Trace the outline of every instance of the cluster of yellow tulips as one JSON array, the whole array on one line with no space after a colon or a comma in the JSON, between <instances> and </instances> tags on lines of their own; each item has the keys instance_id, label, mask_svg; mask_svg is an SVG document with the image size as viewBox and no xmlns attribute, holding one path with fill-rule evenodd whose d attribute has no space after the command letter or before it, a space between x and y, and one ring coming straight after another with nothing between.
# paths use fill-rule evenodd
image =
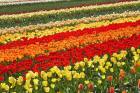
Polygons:
<instances>
[{"instance_id":1,"label":"cluster of yellow tulips","mask_svg":"<svg viewBox=\"0 0 140 93\"><path fill-rule=\"evenodd\" d=\"M124 90L131 92L135 90L136 91L138 87L137 84L133 83L134 82L138 82L137 80L140 79L140 72L137 70L140 66L140 49L135 49L133 46L129 51L123 50L118 53L114 53L111 55L106 54L102 56L95 56L91 59L84 58L84 60L76 63L74 65L70 65L65 67L59 67L55 66L51 68L47 71L36 72L28 71L29 72L22 76L17 75L13 76L9 76L8 81L7 79L2 83L0 85L0 91L6 92L10 91L12 93L22 93L23 91L29 93L55 93L57 92L64 93L68 92L73 91L73 93L80 91L81 93L92 92L104 92L111 86L115 87L116 89L120 88L119 86L123 87L124 88L117 91L121 91L120 92ZM90 90L88 87L89 86L88 84L92 85L93 89ZM132 87L126 86L130 84L136 88L133 89ZM132 54L131 59L127 56L131 54ZM131 81L131 79L135 79L136 81ZM114 93L116 92L112 92L110 93Z\"/></svg>"}]
</instances>

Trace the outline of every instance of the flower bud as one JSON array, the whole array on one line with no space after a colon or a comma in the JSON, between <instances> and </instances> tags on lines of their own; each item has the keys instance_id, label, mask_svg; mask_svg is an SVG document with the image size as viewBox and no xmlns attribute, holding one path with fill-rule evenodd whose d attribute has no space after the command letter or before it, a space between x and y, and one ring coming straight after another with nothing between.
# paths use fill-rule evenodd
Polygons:
<instances>
[{"instance_id":1,"label":"flower bud","mask_svg":"<svg viewBox=\"0 0 140 93\"><path fill-rule=\"evenodd\" d=\"M88 85L88 89L91 90L95 89L94 88L94 87L93 83L89 83Z\"/></svg>"},{"instance_id":2,"label":"flower bud","mask_svg":"<svg viewBox=\"0 0 140 93\"><path fill-rule=\"evenodd\" d=\"M131 67L130 72L131 74L135 74L136 73L136 69L133 67Z\"/></svg>"},{"instance_id":3,"label":"flower bud","mask_svg":"<svg viewBox=\"0 0 140 93\"><path fill-rule=\"evenodd\" d=\"M107 79L110 83L113 79L113 76L108 76Z\"/></svg>"},{"instance_id":4,"label":"flower bud","mask_svg":"<svg viewBox=\"0 0 140 93\"><path fill-rule=\"evenodd\" d=\"M83 90L84 86L83 84L79 84L78 86L78 90Z\"/></svg>"},{"instance_id":5,"label":"flower bud","mask_svg":"<svg viewBox=\"0 0 140 93\"><path fill-rule=\"evenodd\" d=\"M138 89L140 89L140 78L138 81Z\"/></svg>"},{"instance_id":6,"label":"flower bud","mask_svg":"<svg viewBox=\"0 0 140 93\"><path fill-rule=\"evenodd\" d=\"M119 78L120 80L124 79L125 75L125 71L122 69L120 69Z\"/></svg>"},{"instance_id":7,"label":"flower bud","mask_svg":"<svg viewBox=\"0 0 140 93\"><path fill-rule=\"evenodd\" d=\"M115 93L115 91L114 87L110 87L108 90L108 93Z\"/></svg>"}]
</instances>

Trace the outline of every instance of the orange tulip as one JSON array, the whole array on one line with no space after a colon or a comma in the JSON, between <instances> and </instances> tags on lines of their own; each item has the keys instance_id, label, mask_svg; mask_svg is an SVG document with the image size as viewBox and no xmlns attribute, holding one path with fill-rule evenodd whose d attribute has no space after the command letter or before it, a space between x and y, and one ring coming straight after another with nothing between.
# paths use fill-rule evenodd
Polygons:
<instances>
[{"instance_id":1,"label":"orange tulip","mask_svg":"<svg viewBox=\"0 0 140 93\"><path fill-rule=\"evenodd\" d=\"M107 76L107 79L110 83L113 79L113 76Z\"/></svg>"},{"instance_id":2,"label":"orange tulip","mask_svg":"<svg viewBox=\"0 0 140 93\"><path fill-rule=\"evenodd\" d=\"M140 78L138 81L138 89L140 89Z\"/></svg>"},{"instance_id":3,"label":"orange tulip","mask_svg":"<svg viewBox=\"0 0 140 93\"><path fill-rule=\"evenodd\" d=\"M120 80L124 79L126 73L125 72L123 69L120 69L119 78Z\"/></svg>"},{"instance_id":4,"label":"orange tulip","mask_svg":"<svg viewBox=\"0 0 140 93\"><path fill-rule=\"evenodd\" d=\"M136 70L133 66L130 70L131 75L132 74L135 74L136 72Z\"/></svg>"}]
</instances>

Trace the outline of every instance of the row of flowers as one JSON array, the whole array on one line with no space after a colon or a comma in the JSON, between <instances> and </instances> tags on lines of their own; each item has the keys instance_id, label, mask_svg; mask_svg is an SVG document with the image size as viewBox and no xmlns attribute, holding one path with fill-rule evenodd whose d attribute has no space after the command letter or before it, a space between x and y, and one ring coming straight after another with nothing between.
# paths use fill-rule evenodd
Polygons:
<instances>
[{"instance_id":1,"label":"row of flowers","mask_svg":"<svg viewBox=\"0 0 140 93\"><path fill-rule=\"evenodd\" d=\"M54 10L63 9L67 8L65 9L76 7L88 6L95 5L110 4L119 2L123 2L130 1L128 2L135 1L137 0L124 0L126 1L122 0L116 0L118 1L114 0L112 1L108 0L104 1L105 0L98 1L94 1L96 2L88 0L87 2L82 1L78 1L78 3L76 0L76 4L73 5L73 1L69 1L71 0L65 2L61 2L53 3L53 6L48 3L46 3L42 6L43 5L39 3L37 4L32 4L32 6L29 10L28 6L29 8L30 4L25 4L22 2L21 2L22 0L18 0L20 1L19 2L15 2L12 4L11 0L8 0L11 2L4 2L6 0L0 0L3 1L2 3L1 1L2 5L21 4L20 5L20 6L17 5L16 7L15 5L11 11L8 10L12 7L5 7L4 10L6 11L2 11L0 14L0 15L11 14L18 14L25 13L34 12L46 10L52 10L56 9ZM31 1L35 1L36 0L24 0L22 1L30 1L28 2L28 3L32 3L34 2L30 2ZM55 0L58 1L64 1L62 0ZM39 2L41 1L36 1L38 2ZM27 7L28 9L28 10L26 9ZM51 1L53 0L48 0ZM45 0L41 0L43 1ZM4 6L0 6L2 7ZM18 7L18 11L17 9ZM45 7L46 6L48 7Z\"/></svg>"},{"instance_id":2,"label":"row of flowers","mask_svg":"<svg viewBox=\"0 0 140 93\"><path fill-rule=\"evenodd\" d=\"M128 5L139 4L140 2L140 1L132 1L130 2L121 2L113 4L103 5L99 5L89 6L77 7L66 9L53 10L47 11L42 11L38 12L40 11L36 12L26 13L18 14L8 15L4 15L0 16L0 19L6 19L19 18L23 18L35 16L39 16L43 15L54 14L58 13L67 12L69 13L75 11L91 10L95 9L94 10L102 8L109 8L123 6Z\"/></svg>"},{"instance_id":3,"label":"row of flowers","mask_svg":"<svg viewBox=\"0 0 140 93\"><path fill-rule=\"evenodd\" d=\"M106 14L107 11L109 15L110 14L111 14L115 12L116 13L121 13L125 11L134 11L132 10L136 11L138 10L139 12L139 8L140 4L139 1L131 1L133 2L128 2L123 4L119 4L105 5L97 6L99 8L95 8L96 6L89 6L84 8L80 7L81 8L75 8L74 10L68 9L71 11L64 10L66 9L62 10L58 10L60 12L55 12L56 10L52 11L48 11L46 12L45 10L45 13L41 12L41 15L39 12L35 13L27 14L29 13L13 15L8 15L0 16L0 28L10 27L21 26L26 26L32 24L36 25L37 24L43 24L41 23L45 24L50 22L53 21L53 22L58 21L70 19L72 19L79 18L77 19L84 17L96 16L104 14ZM130 7L131 5L131 9Z\"/></svg>"},{"instance_id":4,"label":"row of flowers","mask_svg":"<svg viewBox=\"0 0 140 93\"><path fill-rule=\"evenodd\" d=\"M18 92L23 93L21 92L34 93L54 93L58 92L63 93L69 93L67 92L77 93L98 92L103 93L101 92L108 93L113 93L117 92L122 93L131 93L133 92L138 93L140 89L140 58L139 53L140 55L140 48L136 49L132 46L131 49L126 51L127 50L121 50L121 51L117 53L113 53L112 55L105 54L102 56L95 56L91 58L93 59L84 58L84 60L78 62L73 65L65 65L65 67L58 67L56 66L52 67L45 72L44 70L40 72L36 72L28 71L28 73L20 75L11 75L2 82L0 84L0 92L9 92L9 91L14 93Z\"/></svg>"},{"instance_id":5,"label":"row of flowers","mask_svg":"<svg viewBox=\"0 0 140 93\"><path fill-rule=\"evenodd\" d=\"M34 58L25 58L21 61L19 62L15 61L11 64L6 66L5 65L1 65L0 70L0 74L2 75L7 73L10 74L14 74L18 72L26 72L27 70L31 70L36 71L45 70L53 66L64 66L75 63L75 62L80 61L84 59L84 57L86 57L90 59L94 56L96 55L111 54L112 54L119 51L120 50L125 50L129 48L135 46L133 47L138 48L140 44L140 35L137 36L133 35L132 37L124 39L118 40L113 40L98 44L87 45L86 47L82 48L73 48L66 51L57 52L53 52L48 55L39 55ZM139 58L139 55L136 55L136 59ZM117 56L120 58L123 56ZM139 49L136 51L140 52Z\"/></svg>"},{"instance_id":6,"label":"row of flowers","mask_svg":"<svg viewBox=\"0 0 140 93\"><path fill-rule=\"evenodd\" d=\"M136 21L138 22L132 22L124 23L114 24L104 27L94 28L84 29L83 31L79 30L75 32L68 32L64 33L56 34L55 35L41 38L34 38L32 42L29 42L30 40L25 39L25 41L18 42L18 41L13 44L7 44L9 47L5 47L6 45L0 46L0 53L1 55L0 62L5 61L14 61L14 60L23 58L26 54L27 57L28 55L32 57L33 57L38 54L44 54L47 50L47 53L60 51L70 49L76 47L83 47L87 45L98 43L101 43L110 40L118 40L122 38L126 38L130 37L134 34L138 35L139 33L140 27L139 25L140 21ZM10 47L12 46L11 45L15 47L11 48ZM16 44L16 46L13 45ZM85 38L87 39L84 39Z\"/></svg>"},{"instance_id":7,"label":"row of flowers","mask_svg":"<svg viewBox=\"0 0 140 93\"><path fill-rule=\"evenodd\" d=\"M138 20L140 20L140 16L132 16L134 17L123 18L111 19L111 21L107 20L96 22L88 22L90 20L86 20L87 22L85 23L81 23L72 25L59 27L47 28L43 30L37 30L37 29L34 31L29 31L14 33L16 32L12 33L7 34L9 33L7 33L0 36L0 43L5 44L9 42L18 40L24 37L28 38L41 37L51 35L53 35L57 33L68 32L70 32L78 30L82 30L86 28L91 28L95 27L93 28L104 26L106 26L110 24L120 23L129 22L131 21L134 22Z\"/></svg>"},{"instance_id":8,"label":"row of flowers","mask_svg":"<svg viewBox=\"0 0 140 93\"><path fill-rule=\"evenodd\" d=\"M140 13L139 11L126 11L122 13L116 13L110 14L100 15L96 17L92 16L90 17L86 17L78 19L65 20L63 21L50 22L46 24L29 25L28 26L20 27L14 27L10 28L0 29L0 34L12 33L19 32L33 31L37 30L36 32L39 30L44 30L51 27L51 28L55 27L59 27L67 25L72 25L82 23L88 23L93 21L96 22L104 20L109 20L113 19L122 18L131 17L138 16Z\"/></svg>"}]
</instances>

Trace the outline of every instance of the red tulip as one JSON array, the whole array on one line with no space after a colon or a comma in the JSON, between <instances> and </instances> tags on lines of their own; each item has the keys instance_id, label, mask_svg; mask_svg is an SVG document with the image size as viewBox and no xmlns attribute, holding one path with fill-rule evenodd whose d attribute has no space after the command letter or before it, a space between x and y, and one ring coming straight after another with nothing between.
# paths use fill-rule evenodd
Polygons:
<instances>
[{"instance_id":1,"label":"red tulip","mask_svg":"<svg viewBox=\"0 0 140 93\"><path fill-rule=\"evenodd\" d=\"M4 79L4 77L2 76L0 76L0 81L3 81Z\"/></svg>"},{"instance_id":2,"label":"red tulip","mask_svg":"<svg viewBox=\"0 0 140 93\"><path fill-rule=\"evenodd\" d=\"M110 87L108 90L108 93L115 93L115 91L114 87Z\"/></svg>"},{"instance_id":3,"label":"red tulip","mask_svg":"<svg viewBox=\"0 0 140 93\"><path fill-rule=\"evenodd\" d=\"M78 90L83 90L84 89L84 85L83 84L79 84L78 86Z\"/></svg>"},{"instance_id":4,"label":"red tulip","mask_svg":"<svg viewBox=\"0 0 140 93\"><path fill-rule=\"evenodd\" d=\"M94 87L93 83L89 83L88 85L88 89L91 90L95 89L94 88Z\"/></svg>"}]
</instances>

